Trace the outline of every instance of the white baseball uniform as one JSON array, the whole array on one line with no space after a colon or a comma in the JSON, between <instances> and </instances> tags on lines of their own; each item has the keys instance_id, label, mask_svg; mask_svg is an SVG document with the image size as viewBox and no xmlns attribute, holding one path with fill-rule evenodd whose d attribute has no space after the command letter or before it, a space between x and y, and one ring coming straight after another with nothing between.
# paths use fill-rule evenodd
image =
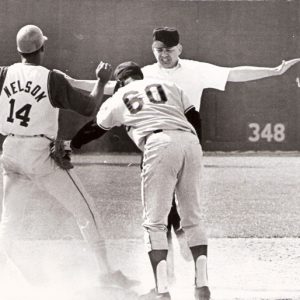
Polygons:
<instances>
[{"instance_id":1,"label":"white baseball uniform","mask_svg":"<svg viewBox=\"0 0 300 300\"><path fill-rule=\"evenodd\" d=\"M182 220L182 226L186 233L188 242L190 246L202 245L207 243L206 235L202 230L200 204L200 172L202 165L201 155L202 151L193 126L186 120L185 113L193 106L181 89L171 82L154 79L146 79L133 81L119 90L103 104L97 115L97 122L100 127L107 130L115 126L127 125L129 135L135 143L144 153L142 176L142 197L144 208L144 224L146 240L150 251L154 249L169 249L166 235L167 229L167 219L172 203L172 196L175 189L178 197L178 206Z\"/></svg>"},{"instance_id":2,"label":"white baseball uniform","mask_svg":"<svg viewBox=\"0 0 300 300\"><path fill-rule=\"evenodd\" d=\"M23 215L27 202L30 198L32 189L41 189L41 198L45 192L56 198L75 218L84 238L96 253L99 263L102 263L103 238L100 230L101 226L100 219L95 209L93 200L86 192L73 170L67 171L59 168L50 157L49 145L52 139L56 138L58 127L58 118L59 108L71 109L87 116L91 115L95 107L91 98L80 93L71 87L64 76L40 66L20 63L16 63L8 67L0 67L0 133L7 136L4 142L1 160L3 168L3 207L0 228L0 240L8 254L13 241L17 238L22 226Z\"/></svg>"}]
</instances>

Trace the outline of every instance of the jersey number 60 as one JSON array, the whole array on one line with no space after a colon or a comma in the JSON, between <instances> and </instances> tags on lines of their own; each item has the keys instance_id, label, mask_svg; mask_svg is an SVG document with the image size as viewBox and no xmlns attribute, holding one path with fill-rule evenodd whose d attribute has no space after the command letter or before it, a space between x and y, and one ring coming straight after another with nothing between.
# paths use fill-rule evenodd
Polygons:
<instances>
[{"instance_id":1,"label":"jersey number 60","mask_svg":"<svg viewBox=\"0 0 300 300\"><path fill-rule=\"evenodd\" d=\"M135 114L141 110L144 104L143 98L137 94L140 94L136 91L130 91L126 93L125 93L123 97L123 99L124 103L130 112L131 114ZM146 95L150 102L157 104L159 104L167 102L167 98L165 93L161 85L159 84L153 84L146 87L145 90Z\"/></svg>"}]
</instances>

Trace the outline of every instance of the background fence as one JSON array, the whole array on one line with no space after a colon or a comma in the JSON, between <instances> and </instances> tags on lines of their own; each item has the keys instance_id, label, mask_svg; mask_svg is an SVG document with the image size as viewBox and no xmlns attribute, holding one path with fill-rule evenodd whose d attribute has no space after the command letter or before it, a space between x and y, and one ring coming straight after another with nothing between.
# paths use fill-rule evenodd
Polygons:
<instances>
[{"instance_id":1,"label":"background fence","mask_svg":"<svg viewBox=\"0 0 300 300\"><path fill-rule=\"evenodd\" d=\"M94 70L100 60L109 61L115 66L124 60L134 60L142 65L153 63L154 59L151 49L153 27L162 26L174 26L178 28L184 49L182 57L216 64L224 66L252 65L273 67L279 65L283 59L290 59L300 56L300 1L277 0L255 1L184 1L108 0L53 0L49 1L23 0L0 0L0 65L8 65L19 60L15 44L15 36L21 26L32 23L40 26L49 39L46 46L47 55L46 62L47 67L60 69L77 78L94 79ZM203 146L205 151L260 150L300 150L300 134L298 129L300 124L300 66L298 65L282 76L244 83L228 83L225 92L207 89L203 95L201 110L203 121ZM85 149L93 151L122 151L126 152L137 151L123 129L117 128L106 134L103 138L89 144ZM88 120L74 113L62 112L60 119L60 135L65 138L70 138Z\"/></svg>"}]
</instances>

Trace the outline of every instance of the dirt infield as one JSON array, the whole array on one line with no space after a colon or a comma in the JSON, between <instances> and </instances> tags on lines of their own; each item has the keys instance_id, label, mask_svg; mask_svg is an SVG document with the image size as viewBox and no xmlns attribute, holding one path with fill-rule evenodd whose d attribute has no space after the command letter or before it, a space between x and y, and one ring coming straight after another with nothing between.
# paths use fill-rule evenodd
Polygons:
<instances>
[{"instance_id":1,"label":"dirt infield","mask_svg":"<svg viewBox=\"0 0 300 300\"><path fill-rule=\"evenodd\" d=\"M296 154L285 155L279 154L265 155L243 154L227 155L220 154L204 156L203 213L210 233L209 264L209 279L214 300L230 299L270 299L275 300L300 299L300 239L300 203L299 199L300 191L300 157ZM98 290L93 259L84 244L72 216L51 198L37 191L28 204L22 239L14 248L21 264L30 271L35 288L24 287L30 300L40 299L73 300L99 300L99 295L105 292ZM143 284L134 292L141 293L153 287L153 280L147 256L144 250L141 223L142 210L140 199L139 155L92 155L75 155L73 159L79 175L88 190L95 199L99 210L103 214L104 227L108 240L109 254L115 268L120 268L133 277L139 279ZM174 300L192 300L193 266L181 258L175 242L176 259L175 264L177 279L176 284L170 289ZM12 288L22 281L10 267L1 280L0 300L25 300L24 296L9 294L23 289ZM134 295L105 295L106 300L132 299Z\"/></svg>"},{"instance_id":2,"label":"dirt infield","mask_svg":"<svg viewBox=\"0 0 300 300\"><path fill-rule=\"evenodd\" d=\"M136 300L136 295L146 292L153 287L154 283L147 257L144 250L143 241L139 239L108 240L109 258L114 268L121 268L124 272L132 277L141 281L141 285L130 294L126 291L113 291L109 293L100 289L97 283L97 275L93 258L83 241L78 240L52 241L47 240L19 242L15 247L18 253L17 258L20 266L31 270L30 275L33 286L22 285L22 280L16 276L16 272L11 268L5 271L10 276L6 281L2 278L0 282L1 291L0 295L2 300L53 300ZM225 239L219 238L210 240L209 261L209 273L213 300L253 299L288 300L286 299L300 300L299 280L300 276L300 241L296 239ZM172 300L193 300L193 264L182 259L179 253L178 244L174 241L176 283L171 286ZM13 288L19 285L18 289Z\"/></svg>"}]
</instances>

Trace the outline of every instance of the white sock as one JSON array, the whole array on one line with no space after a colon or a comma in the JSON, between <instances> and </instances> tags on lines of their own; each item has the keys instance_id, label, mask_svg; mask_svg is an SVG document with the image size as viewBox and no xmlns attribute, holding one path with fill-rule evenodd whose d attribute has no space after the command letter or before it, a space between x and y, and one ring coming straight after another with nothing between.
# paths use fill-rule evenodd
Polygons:
<instances>
[{"instance_id":1,"label":"white sock","mask_svg":"<svg viewBox=\"0 0 300 300\"><path fill-rule=\"evenodd\" d=\"M157 290L158 293L164 293L168 292L168 283L167 268L167 264L166 260L161 260L163 261L160 261L156 268Z\"/></svg>"},{"instance_id":2,"label":"white sock","mask_svg":"<svg viewBox=\"0 0 300 300\"><path fill-rule=\"evenodd\" d=\"M208 286L207 266L207 257L204 255L202 255L198 257L196 263L196 287Z\"/></svg>"}]
</instances>

